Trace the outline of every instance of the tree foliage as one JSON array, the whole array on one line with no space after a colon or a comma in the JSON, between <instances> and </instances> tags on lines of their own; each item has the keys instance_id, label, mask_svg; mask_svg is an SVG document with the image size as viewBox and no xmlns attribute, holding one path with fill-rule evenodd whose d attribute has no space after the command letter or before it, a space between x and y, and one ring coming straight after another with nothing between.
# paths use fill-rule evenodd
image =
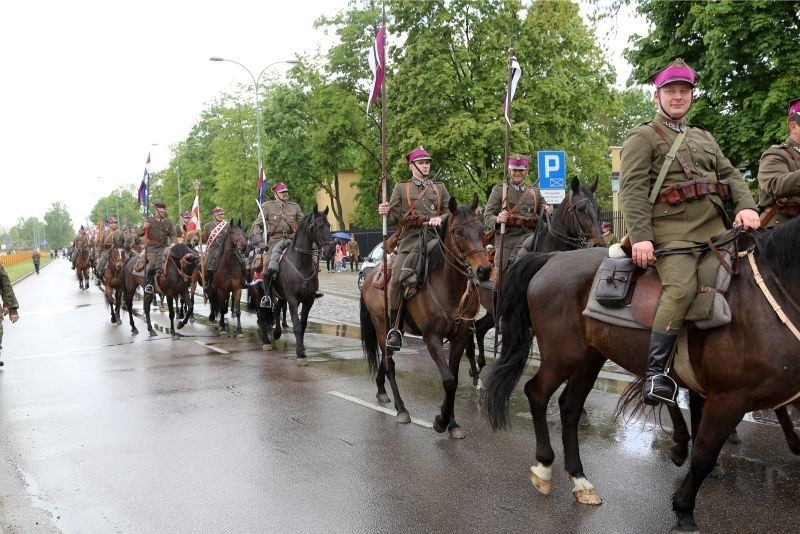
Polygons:
<instances>
[{"instance_id":1,"label":"tree foliage","mask_svg":"<svg viewBox=\"0 0 800 534\"><path fill-rule=\"evenodd\" d=\"M654 29L649 35L637 37L626 57L634 67L634 77L643 82L653 73L677 57L681 57L699 73L699 80L695 103L690 113L691 120L709 129L718 140L725 153L734 164L756 175L760 154L771 144L782 141L787 132L786 113L788 99L798 97L797 89L800 78L800 57L795 52L798 32L800 28L800 5L796 2L776 2L769 0L752 0L746 3L729 0L710 2L684 2L653 0L641 0L637 9L651 21Z\"/></svg>"}]
</instances>

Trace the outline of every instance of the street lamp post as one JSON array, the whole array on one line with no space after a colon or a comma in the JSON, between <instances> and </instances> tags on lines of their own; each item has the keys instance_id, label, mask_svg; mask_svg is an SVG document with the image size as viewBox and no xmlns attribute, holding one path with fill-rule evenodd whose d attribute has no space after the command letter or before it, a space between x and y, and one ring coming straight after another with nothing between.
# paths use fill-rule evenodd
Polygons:
<instances>
[{"instance_id":1,"label":"street lamp post","mask_svg":"<svg viewBox=\"0 0 800 534\"><path fill-rule=\"evenodd\" d=\"M257 127L257 146L258 168L257 172L261 173L262 165L262 146L261 142L260 107L259 85L262 75L271 67L278 64L296 64L300 62L296 60L287 60L277 61L270 64L263 68L258 77L255 77L251 71L244 65L236 60L214 56L208 59L214 62L229 62L237 64L245 70L250 76L254 84L256 103Z\"/></svg>"}]
</instances>

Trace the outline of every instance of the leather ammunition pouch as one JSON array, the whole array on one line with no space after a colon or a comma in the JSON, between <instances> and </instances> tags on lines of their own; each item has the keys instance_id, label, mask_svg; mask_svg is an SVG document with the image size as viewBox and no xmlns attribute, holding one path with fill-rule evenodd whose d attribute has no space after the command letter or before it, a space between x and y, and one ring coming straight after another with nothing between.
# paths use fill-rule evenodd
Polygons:
<instances>
[{"instance_id":1,"label":"leather ammunition pouch","mask_svg":"<svg viewBox=\"0 0 800 534\"><path fill-rule=\"evenodd\" d=\"M410 215L403 219L402 223L402 227L407 228L420 228L431 219L429 217L413 215Z\"/></svg>"},{"instance_id":2,"label":"leather ammunition pouch","mask_svg":"<svg viewBox=\"0 0 800 534\"><path fill-rule=\"evenodd\" d=\"M537 217L534 215L529 217L515 216L512 215L508 217L506 224L507 227L522 227L531 229L535 229L537 224Z\"/></svg>"},{"instance_id":3,"label":"leather ammunition pouch","mask_svg":"<svg viewBox=\"0 0 800 534\"><path fill-rule=\"evenodd\" d=\"M604 258L598 270L598 281L595 294L597 300L601 305L609 307L622 307L630 303L634 288L633 279L637 267L630 258L609 258Z\"/></svg>"},{"instance_id":4,"label":"leather ammunition pouch","mask_svg":"<svg viewBox=\"0 0 800 534\"><path fill-rule=\"evenodd\" d=\"M655 202L656 204L666 202L673 206L703 198L710 194L718 195L722 200L727 200L731 198L729 184L724 180L718 182L707 180L688 180L681 183L665 187L660 190Z\"/></svg>"}]
</instances>

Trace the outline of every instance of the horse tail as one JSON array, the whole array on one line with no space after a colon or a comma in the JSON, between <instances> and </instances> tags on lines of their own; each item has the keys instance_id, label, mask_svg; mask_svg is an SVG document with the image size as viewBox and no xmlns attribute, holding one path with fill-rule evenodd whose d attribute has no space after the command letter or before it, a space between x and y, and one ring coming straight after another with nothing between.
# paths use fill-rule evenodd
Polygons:
<instances>
[{"instance_id":1,"label":"horse tail","mask_svg":"<svg viewBox=\"0 0 800 534\"><path fill-rule=\"evenodd\" d=\"M380 364L380 350L377 337L377 334L373 320L365 302L363 294L360 299L360 324L362 348L364 354L368 361L370 372L374 375L378 371Z\"/></svg>"},{"instance_id":2,"label":"horse tail","mask_svg":"<svg viewBox=\"0 0 800 534\"><path fill-rule=\"evenodd\" d=\"M521 294L527 296L527 289L531 279L545 264L552 254L533 253L524 256L512 264L504 278L499 312L502 332L501 354L491 367L490 372L486 380L486 393L484 401L491 426L495 430L509 428L508 406L511 395L522 374L530 352L534 333L532 327L527 297L520 298Z\"/></svg>"}]
</instances>

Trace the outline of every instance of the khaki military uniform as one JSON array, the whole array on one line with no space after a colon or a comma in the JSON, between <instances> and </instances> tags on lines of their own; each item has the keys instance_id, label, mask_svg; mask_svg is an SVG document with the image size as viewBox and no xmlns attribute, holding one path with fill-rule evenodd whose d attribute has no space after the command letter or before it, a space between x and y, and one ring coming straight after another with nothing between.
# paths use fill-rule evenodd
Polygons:
<instances>
[{"instance_id":1,"label":"khaki military uniform","mask_svg":"<svg viewBox=\"0 0 800 534\"><path fill-rule=\"evenodd\" d=\"M227 232L229 223L224 220L220 222L215 220L205 224L201 235L202 242L206 244L206 271L213 272L216 268L218 260L225 234ZM215 228L221 224L225 225L215 237L215 238L210 244L208 241Z\"/></svg>"},{"instance_id":2,"label":"khaki military uniform","mask_svg":"<svg viewBox=\"0 0 800 534\"><path fill-rule=\"evenodd\" d=\"M163 252L172 241L174 237L175 233L174 225L166 217L162 218L155 216L151 216L147 219L149 226L147 229L145 243L146 257L148 262L147 267L148 273L152 273L157 269L161 269L162 258ZM143 227L138 231L140 236L145 235L145 229Z\"/></svg>"},{"instance_id":3,"label":"khaki military uniform","mask_svg":"<svg viewBox=\"0 0 800 534\"><path fill-rule=\"evenodd\" d=\"M397 245L397 255L394 261L391 280L390 299L390 308L398 309L402 300L400 289L400 275L406 259L418 243L420 233L424 222L433 217L440 216L446 208L450 199L450 195L443 183L438 182L410 180L396 184L393 190L389 203L390 210L387 216L387 225L401 227Z\"/></svg>"},{"instance_id":4,"label":"khaki military uniform","mask_svg":"<svg viewBox=\"0 0 800 534\"><path fill-rule=\"evenodd\" d=\"M187 231L185 223L180 222L175 225L174 243L182 243Z\"/></svg>"},{"instance_id":5,"label":"khaki military uniform","mask_svg":"<svg viewBox=\"0 0 800 534\"><path fill-rule=\"evenodd\" d=\"M543 206L547 205L538 188L532 185L520 184L519 187L510 182L507 189L506 207L511 213L507 222L505 236L502 241L503 246L502 255L505 270L509 264L515 257L525 238L534 232L538 221L538 214ZM497 217L503 209L503 185L494 185L484 210L484 224L487 229L496 229L494 244L495 248L495 258L499 258L501 239L499 231L501 225L497 221Z\"/></svg>"},{"instance_id":6,"label":"khaki military uniform","mask_svg":"<svg viewBox=\"0 0 800 534\"><path fill-rule=\"evenodd\" d=\"M706 194L674 205L659 199L651 206L649 197L673 140L678 135L679 126L657 113L653 121L670 139L670 145L647 123L635 127L627 135L621 151L620 203L632 243L651 240L656 250L678 248L705 242L726 229L723 201L718 194ZM687 131L678 153L686 163L693 180L713 184L706 189L716 189L720 179L728 180L735 214L744 209L755 209L755 203L741 174L722 153L715 139L705 129L686 125ZM678 333L696 293L698 253L683 253L659 256L655 262L663 286L660 303L654 319L653 332L671 335ZM660 190L686 183L688 179L677 157L672 161Z\"/></svg>"},{"instance_id":7,"label":"khaki military uniform","mask_svg":"<svg viewBox=\"0 0 800 534\"><path fill-rule=\"evenodd\" d=\"M74 267L75 260L80 249L86 247L90 247L90 241L89 237L85 234L79 234L74 238L73 247L71 257L71 261Z\"/></svg>"},{"instance_id":8,"label":"khaki military uniform","mask_svg":"<svg viewBox=\"0 0 800 534\"><path fill-rule=\"evenodd\" d=\"M355 239L351 239L346 246L348 256L350 264L350 271L358 270L358 265L360 253L359 243Z\"/></svg>"},{"instance_id":9,"label":"khaki military uniform","mask_svg":"<svg viewBox=\"0 0 800 534\"><path fill-rule=\"evenodd\" d=\"M106 232L103 241L101 255L98 264L98 273L102 276L109 258L110 254L112 248L125 248L125 235L122 230L116 229L118 230L110 230Z\"/></svg>"},{"instance_id":10,"label":"khaki military uniform","mask_svg":"<svg viewBox=\"0 0 800 534\"><path fill-rule=\"evenodd\" d=\"M261 207L268 227L267 240L267 246L271 248L283 239L287 239L291 240L297 228L298 223L301 221L304 215L299 205L293 202L282 202L278 200L272 200L263 203ZM263 235L263 226L260 213L254 221L252 227L252 233L255 237Z\"/></svg>"},{"instance_id":11,"label":"khaki military uniform","mask_svg":"<svg viewBox=\"0 0 800 534\"><path fill-rule=\"evenodd\" d=\"M759 193L759 206L762 211L762 221L767 217L764 227L771 228L781 225L800 214L800 145L789 136L784 143L779 145L773 145L762 154L758 171Z\"/></svg>"},{"instance_id":12,"label":"khaki military uniform","mask_svg":"<svg viewBox=\"0 0 800 534\"><path fill-rule=\"evenodd\" d=\"M8 308L10 317L18 315L18 311L19 305L15 296L10 279L4 267L0 263L0 296L2 296L2 308ZM0 350L2 350L3 326L3 315L0 311Z\"/></svg>"}]
</instances>

